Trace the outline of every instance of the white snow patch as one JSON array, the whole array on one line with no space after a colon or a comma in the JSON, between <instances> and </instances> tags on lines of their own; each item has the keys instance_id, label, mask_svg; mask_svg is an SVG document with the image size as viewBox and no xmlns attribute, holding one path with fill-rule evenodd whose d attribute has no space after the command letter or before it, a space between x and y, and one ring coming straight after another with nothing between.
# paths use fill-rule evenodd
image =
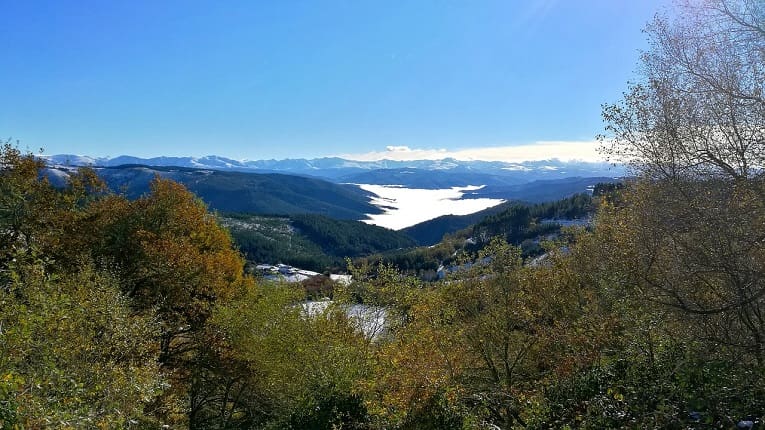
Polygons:
<instances>
[{"instance_id":1,"label":"white snow patch","mask_svg":"<svg viewBox=\"0 0 765 430\"><path fill-rule=\"evenodd\" d=\"M517 164L513 164L502 168L502 170L515 171L531 171L532 169L526 166L521 165Z\"/></svg>"},{"instance_id":2,"label":"white snow patch","mask_svg":"<svg viewBox=\"0 0 765 430\"><path fill-rule=\"evenodd\" d=\"M354 304L352 305L343 305L343 309L357 329L370 339L378 338L386 330L386 324L387 312L385 308L360 304ZM313 318L323 315L334 302L330 300L324 300L322 301L309 301L302 303L302 306L304 314Z\"/></svg>"},{"instance_id":3,"label":"white snow patch","mask_svg":"<svg viewBox=\"0 0 765 430\"><path fill-rule=\"evenodd\" d=\"M64 180L69 178L69 173L63 170L57 169L52 169L47 169L46 172L50 174L52 176L54 176L58 178L64 179Z\"/></svg>"}]
</instances>

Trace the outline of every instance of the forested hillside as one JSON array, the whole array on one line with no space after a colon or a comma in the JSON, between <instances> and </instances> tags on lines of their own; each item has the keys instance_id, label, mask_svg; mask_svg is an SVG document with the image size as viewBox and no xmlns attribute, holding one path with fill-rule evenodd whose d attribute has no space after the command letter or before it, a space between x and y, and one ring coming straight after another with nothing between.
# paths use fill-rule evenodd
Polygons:
<instances>
[{"instance_id":1,"label":"forested hillside","mask_svg":"<svg viewBox=\"0 0 765 430\"><path fill-rule=\"evenodd\" d=\"M149 191L149 185L156 175L181 183L207 203L212 209L229 212L242 212L285 215L309 213L320 214L341 219L363 219L366 214L380 214L381 210L369 202L369 194L355 186L332 183L322 179L273 173L265 174L172 167L153 167L130 165L97 169L98 174L114 192L121 192L131 198L136 198Z\"/></svg>"},{"instance_id":2,"label":"forested hillside","mask_svg":"<svg viewBox=\"0 0 765 430\"><path fill-rule=\"evenodd\" d=\"M310 215L296 215L292 217L294 226L302 233L320 245L325 252L333 256L344 257L362 255L393 249L407 248L415 245L414 241L405 234L381 227L372 225L357 221L335 220L324 216Z\"/></svg>"},{"instance_id":3,"label":"forested hillside","mask_svg":"<svg viewBox=\"0 0 765 430\"><path fill-rule=\"evenodd\" d=\"M475 216L445 217L457 221L457 227L471 221L466 228L454 228L446 238L441 230L443 225L431 222L423 223L423 228L405 229L402 233L357 221L337 220L320 215L271 216L229 213L218 215L221 222L231 232L233 241L250 263L283 263L319 272L345 270L346 258L361 261L384 261L392 263L407 273L433 273L443 263L452 262L456 250L475 252L488 245L488 239L501 234L510 243L518 245L524 244L524 258L542 253L539 243L546 235L558 234L561 229L558 222L579 221L585 224L594 213L596 204L588 194L579 194L563 200L534 205L518 204L506 204L479 212ZM410 236L413 232L428 237L438 234L439 238L427 247L418 247ZM528 215L519 219L513 215L519 210Z\"/></svg>"},{"instance_id":4,"label":"forested hillside","mask_svg":"<svg viewBox=\"0 0 765 430\"><path fill-rule=\"evenodd\" d=\"M83 169L56 188L44 177L42 161L6 143L0 155L0 428L346 429L759 428L765 419L765 104L763 97L765 20L759 2L710 0L684 3L674 20L658 15L647 29L651 48L642 58L639 81L629 85L621 101L603 107L607 128L601 142L612 158L628 163L636 176L623 186L599 187L600 202L590 229L576 228L549 244L544 264L525 264L521 248L506 242L524 237L520 225L535 217L529 206L512 206L473 229L487 241L478 253L455 256L461 268L439 282L425 283L386 264L358 264L348 267L354 282L335 286L332 301L309 307L303 287L258 282L244 272L244 260L214 214L186 187L167 179L153 178L147 194L133 200L109 192L93 170ZM310 218L295 221L310 234L346 229L331 247L366 247L353 239L367 233L345 224ZM544 214L567 213L567 204L538 208ZM431 252L454 252L448 239ZM570 206L588 208L587 200L579 196ZM402 245L385 239L373 246Z\"/></svg>"},{"instance_id":5,"label":"forested hillside","mask_svg":"<svg viewBox=\"0 0 765 430\"><path fill-rule=\"evenodd\" d=\"M519 202L508 202L472 214L459 216L455 215L442 216L401 230L422 245L433 245L437 243L447 234L453 234L476 224L483 226L492 226L493 230L498 231L502 228L506 228L514 221L507 215L512 211L524 206L529 209L529 220L524 220L522 228L527 228L532 218L539 221L546 219L582 219L593 215L595 207L588 193L579 193L570 197L557 200L534 204ZM603 183L597 183L596 187L609 187Z\"/></svg>"},{"instance_id":6,"label":"forested hillside","mask_svg":"<svg viewBox=\"0 0 765 430\"><path fill-rule=\"evenodd\" d=\"M256 263L285 263L303 268L322 272L330 268L345 268L345 258L354 258L380 252L402 248L409 248L415 245L414 241L405 234L358 221L338 220L319 215L295 215L288 217L268 216L230 213L220 215L221 221L230 231L234 242L249 261Z\"/></svg>"},{"instance_id":7,"label":"forested hillside","mask_svg":"<svg viewBox=\"0 0 765 430\"><path fill-rule=\"evenodd\" d=\"M522 258L528 260L544 253L545 243L552 243L564 237L561 223L568 223L582 227L588 227L603 195L594 198L584 192L562 200L538 204L507 203L470 215L458 217L443 217L403 230L421 242L429 239L442 228L448 227L453 230L427 246L405 249L392 250L356 259L367 264L383 262L392 264L404 273L426 280L434 280L443 275L438 273L439 269L448 270L461 264L460 259L483 250L496 238L501 238L509 244L520 247ZM610 188L609 184L600 187ZM462 224L466 227L458 229Z\"/></svg>"}]
</instances>

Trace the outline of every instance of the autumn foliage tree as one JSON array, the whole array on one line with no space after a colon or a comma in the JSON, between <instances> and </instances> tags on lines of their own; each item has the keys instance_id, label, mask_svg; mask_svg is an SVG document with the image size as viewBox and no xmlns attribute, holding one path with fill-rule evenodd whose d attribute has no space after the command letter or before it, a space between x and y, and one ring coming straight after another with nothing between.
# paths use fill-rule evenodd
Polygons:
<instances>
[{"instance_id":1,"label":"autumn foliage tree","mask_svg":"<svg viewBox=\"0 0 765 430\"><path fill-rule=\"evenodd\" d=\"M94 203L89 209L102 232L94 246L94 259L113 269L122 279L126 294L142 309L156 309L165 326L163 357L169 358L171 346L176 337L201 328L217 302L228 299L236 288L246 282L243 273L243 259L233 248L228 232L218 225L214 217L200 200L181 185L158 177L151 185L150 193L134 201L127 201L115 195Z\"/></svg>"},{"instance_id":2,"label":"autumn foliage tree","mask_svg":"<svg viewBox=\"0 0 765 430\"><path fill-rule=\"evenodd\" d=\"M763 170L765 158L765 100L762 95L765 76L765 9L755 1L701 0L682 3L675 18L657 17L647 28L652 47L642 56L642 81L631 86L621 103L605 106L604 113L609 132L606 150L617 159L631 164L644 180L634 190L619 217L630 235L621 247L638 250L631 261L633 281L647 298L674 308L696 322L704 335L764 364L765 261L762 249L765 216Z\"/></svg>"},{"instance_id":3,"label":"autumn foliage tree","mask_svg":"<svg viewBox=\"0 0 765 430\"><path fill-rule=\"evenodd\" d=\"M475 265L434 288L422 290L409 311L406 324L394 332L394 341L381 347L379 358L381 371L372 387L377 389L378 403L373 403L373 410L406 428L472 428L487 424L503 428L523 427L538 419L536 410L544 401L544 387L552 381L566 377L596 362L600 350L610 341L611 319L600 313L596 292L592 285L580 281L575 271L563 264L554 268L523 267L519 249L496 239L477 258Z\"/></svg>"},{"instance_id":4,"label":"autumn foliage tree","mask_svg":"<svg viewBox=\"0 0 765 430\"><path fill-rule=\"evenodd\" d=\"M13 281L0 288L0 302L3 310L0 320L0 425L4 428L135 428L139 426L157 426L162 424L145 414L145 410L168 383L156 359L158 346L153 340L158 335L159 327L150 315L135 315L126 296L121 293L116 281L85 263L75 275L51 276L40 262L30 264L14 264L10 270Z\"/></svg>"},{"instance_id":5,"label":"autumn foliage tree","mask_svg":"<svg viewBox=\"0 0 765 430\"><path fill-rule=\"evenodd\" d=\"M24 417L34 416L53 419L66 408L36 409L12 388L24 391L27 382L24 372L41 371L46 366L66 372L75 385L85 375L80 365L98 366L134 366L137 377L140 371L133 358L147 367L147 379L139 400L113 399L129 405L137 423L142 416L167 423L187 423L189 404L194 403L194 376L214 362L224 344L205 328L214 307L230 299L235 291L252 286L252 280L243 274L244 261L232 245L227 232L221 228L202 202L180 185L157 178L147 195L133 201L107 192L92 170L70 172L68 186L56 189L47 181L44 162L7 144L1 152L0 187L0 240L4 303L7 309L0 324L0 339L11 373L0 375L18 381L2 391L18 406L13 413L21 425L34 425ZM18 347L31 332L42 341L37 352L52 350L51 355L24 355L28 349ZM93 402L86 390L109 389L107 381L94 381L91 386L84 382L82 394L66 402ZM112 374L111 385L116 393L129 394L130 378ZM84 412L92 421L110 416L104 412ZM113 318L115 335L108 334L103 318ZM65 336L59 339L44 331L50 327ZM64 303L79 303L81 307L67 310ZM61 318L71 322L62 325L48 319ZM107 314L103 314L107 302L113 303ZM33 331L14 331L25 326ZM161 374L171 383L163 385ZM121 358L111 358L110 349Z\"/></svg>"},{"instance_id":6,"label":"autumn foliage tree","mask_svg":"<svg viewBox=\"0 0 765 430\"><path fill-rule=\"evenodd\" d=\"M159 329L151 313L137 314L113 275L96 267L75 238L71 238L72 228L80 218L89 198L98 194L101 184L89 170L74 174L65 189L55 189L44 176L44 162L30 154L24 154L11 145L5 145L0 152L0 229L2 253L0 257L0 301L0 425L11 428L73 427L160 425L143 411L161 391L166 382L156 360Z\"/></svg>"},{"instance_id":7,"label":"autumn foliage tree","mask_svg":"<svg viewBox=\"0 0 765 430\"><path fill-rule=\"evenodd\" d=\"M614 204L601 208L596 230L597 245L588 249L602 259L599 266L608 268L600 278L607 296L635 325L625 332L624 369L646 380L624 384L645 395L649 390L634 389L637 385L658 388L654 393L623 404L647 406L643 411L623 409L624 417L634 413L661 425L683 422L690 411L710 423L732 426L741 415L763 416L761 396L751 390L762 382L765 302L765 256L762 245L765 217L763 164L765 151L765 100L762 95L765 76L765 10L759 1L700 0L679 2L674 15L659 15L646 29L651 45L641 58L640 79L629 87L621 102L603 107L608 133L603 137L604 151L616 161L629 163L637 177ZM662 412L649 406L660 399L669 407ZM650 376L664 372L670 382L663 382ZM735 393L724 394L732 386Z\"/></svg>"},{"instance_id":8,"label":"autumn foliage tree","mask_svg":"<svg viewBox=\"0 0 765 430\"><path fill-rule=\"evenodd\" d=\"M752 178L760 175L765 161L765 131L762 126L765 121L765 67L765 12L760 2L749 0L690 0L678 3L675 16L658 15L646 28L651 46L642 56L640 81L630 85L621 103L605 105L604 114L608 130L606 149L616 160L629 162L635 170L654 178Z\"/></svg>"}]
</instances>

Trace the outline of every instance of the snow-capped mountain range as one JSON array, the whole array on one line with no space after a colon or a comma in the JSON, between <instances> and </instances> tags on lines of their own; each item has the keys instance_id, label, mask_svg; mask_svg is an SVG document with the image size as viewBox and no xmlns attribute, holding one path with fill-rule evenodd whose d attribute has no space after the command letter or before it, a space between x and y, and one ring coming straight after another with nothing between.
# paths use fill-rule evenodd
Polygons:
<instances>
[{"instance_id":1,"label":"snow-capped mountain range","mask_svg":"<svg viewBox=\"0 0 765 430\"><path fill-rule=\"evenodd\" d=\"M397 161L393 160L359 161L333 157L310 159L258 160L237 160L214 155L199 157L166 157L142 158L124 155L112 158L62 154L57 155L43 156L50 165L109 167L126 165L167 166L190 168L260 172L275 172L322 177L335 180L352 175L377 170L401 171L407 169L414 169L422 171L437 171L445 173L473 173L515 177L529 180L581 176L624 176L624 169L620 166L614 166L608 163L598 163L578 161L563 161L555 159L512 163L499 161L459 160L454 159Z\"/></svg>"}]
</instances>

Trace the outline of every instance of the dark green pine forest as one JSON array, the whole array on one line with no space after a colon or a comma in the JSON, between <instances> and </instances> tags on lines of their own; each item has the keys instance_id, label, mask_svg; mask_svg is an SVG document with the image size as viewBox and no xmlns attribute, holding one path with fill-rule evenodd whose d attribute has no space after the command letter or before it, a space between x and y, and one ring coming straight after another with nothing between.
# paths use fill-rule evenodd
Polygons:
<instances>
[{"instance_id":1,"label":"dark green pine forest","mask_svg":"<svg viewBox=\"0 0 765 430\"><path fill-rule=\"evenodd\" d=\"M603 151L611 160L629 165L633 178L620 185L601 185L595 195L536 205L511 204L464 225L457 221L446 236L417 238L434 246L417 248L414 237L317 215L264 216L248 214L215 214L185 186L157 176L142 195L127 196L111 192L95 171L83 167L62 188L47 181L42 160L7 143L0 151L0 428L265 429L441 429L760 428L765 417L765 79L765 14L759 2L713 0L684 4L675 19L658 16L645 28L651 45L641 58L640 78L628 85L621 100L604 106ZM276 254L314 264L320 269L332 267L347 255L366 255L343 263L353 282L332 286L332 301L307 311L305 285L266 282L249 274L246 261ZM588 227L559 228L542 220L593 214ZM460 268L440 279L423 273L444 262ZM255 234L266 229L286 248Z\"/></svg>"}]
</instances>

